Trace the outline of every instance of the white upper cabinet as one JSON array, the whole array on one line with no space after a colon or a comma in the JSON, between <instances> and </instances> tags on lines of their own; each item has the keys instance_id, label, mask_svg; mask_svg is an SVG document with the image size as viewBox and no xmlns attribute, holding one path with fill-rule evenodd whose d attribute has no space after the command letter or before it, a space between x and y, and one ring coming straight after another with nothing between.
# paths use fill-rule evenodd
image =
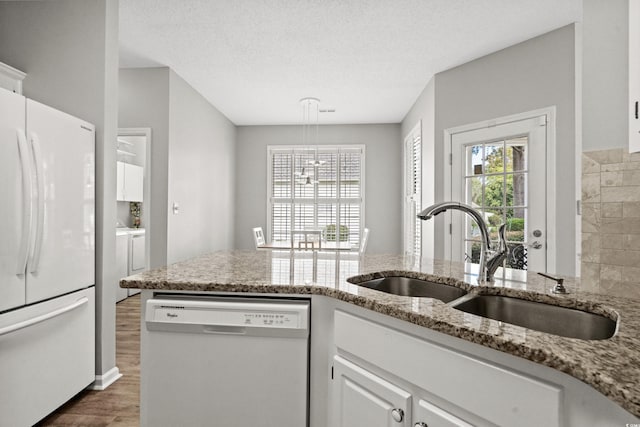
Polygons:
<instances>
[{"instance_id":1,"label":"white upper cabinet","mask_svg":"<svg viewBox=\"0 0 640 427\"><path fill-rule=\"evenodd\" d=\"M629 152L640 152L640 86L640 0L629 0Z\"/></svg>"},{"instance_id":2,"label":"white upper cabinet","mask_svg":"<svg viewBox=\"0 0 640 427\"><path fill-rule=\"evenodd\" d=\"M117 200L120 201L143 202L143 184L144 168L136 165L122 162L117 162Z\"/></svg>"},{"instance_id":3,"label":"white upper cabinet","mask_svg":"<svg viewBox=\"0 0 640 427\"><path fill-rule=\"evenodd\" d=\"M124 163L122 162L117 162L117 190L116 197L118 201L123 201L125 200L124 191Z\"/></svg>"},{"instance_id":4,"label":"white upper cabinet","mask_svg":"<svg viewBox=\"0 0 640 427\"><path fill-rule=\"evenodd\" d=\"M144 169L141 167L136 165L125 163L124 173L125 181L125 196L128 201L141 202L143 201L143 183Z\"/></svg>"}]
</instances>

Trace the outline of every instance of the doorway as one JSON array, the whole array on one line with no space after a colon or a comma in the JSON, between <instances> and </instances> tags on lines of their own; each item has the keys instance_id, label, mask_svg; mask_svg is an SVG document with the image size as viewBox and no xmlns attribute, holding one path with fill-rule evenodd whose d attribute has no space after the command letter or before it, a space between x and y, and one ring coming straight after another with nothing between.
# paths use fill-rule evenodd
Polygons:
<instances>
[{"instance_id":1,"label":"doorway","mask_svg":"<svg viewBox=\"0 0 640 427\"><path fill-rule=\"evenodd\" d=\"M550 159L554 154L551 124L553 119L554 109L548 109L449 130L449 185L450 199L470 205L481 213L488 227L493 246L497 246L499 225L506 224L506 237L510 252L503 265L502 274L509 272L512 278L515 271L553 271L555 262L554 244L549 244L555 237L554 201L555 173ZM478 265L480 250L480 232L476 224L467 216L454 213L448 216L449 227L445 227L445 250L452 260L464 261L471 272Z\"/></svg>"},{"instance_id":2,"label":"doorway","mask_svg":"<svg viewBox=\"0 0 640 427\"><path fill-rule=\"evenodd\" d=\"M117 142L117 187L116 196L117 210L116 249L116 265L119 278L124 277L147 270L150 266L150 247L151 205L150 201L151 187L150 171L151 135L151 128L119 128ZM139 290L123 289L117 288L116 295L116 303L139 292Z\"/></svg>"}]
</instances>

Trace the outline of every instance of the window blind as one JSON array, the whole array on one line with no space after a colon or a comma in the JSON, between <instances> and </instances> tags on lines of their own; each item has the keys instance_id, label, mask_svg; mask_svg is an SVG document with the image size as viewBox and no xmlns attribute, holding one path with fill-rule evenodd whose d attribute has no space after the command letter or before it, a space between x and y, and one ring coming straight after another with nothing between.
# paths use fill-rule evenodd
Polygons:
<instances>
[{"instance_id":1,"label":"window blind","mask_svg":"<svg viewBox=\"0 0 640 427\"><path fill-rule=\"evenodd\" d=\"M322 146L317 149L305 146L269 146L268 151L269 172L268 181L268 208L269 220L268 228L269 240L286 241L291 239L291 231L309 228L318 228L323 230L323 238L330 240L347 241L352 244L359 245L361 232L364 227L364 182L363 178L364 164L364 146Z\"/></svg>"},{"instance_id":2,"label":"window blind","mask_svg":"<svg viewBox=\"0 0 640 427\"><path fill-rule=\"evenodd\" d=\"M421 210L421 131L418 125L405 140L405 234L404 239L405 253L408 255L414 255L418 257L421 255L421 220L416 217Z\"/></svg>"}]
</instances>

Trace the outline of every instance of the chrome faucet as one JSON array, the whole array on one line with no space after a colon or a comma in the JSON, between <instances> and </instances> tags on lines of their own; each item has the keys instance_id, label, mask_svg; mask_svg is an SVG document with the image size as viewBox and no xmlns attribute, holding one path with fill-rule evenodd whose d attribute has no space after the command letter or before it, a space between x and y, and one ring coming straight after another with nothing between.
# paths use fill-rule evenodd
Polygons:
<instances>
[{"instance_id":1,"label":"chrome faucet","mask_svg":"<svg viewBox=\"0 0 640 427\"><path fill-rule=\"evenodd\" d=\"M429 220L434 216L451 209L463 211L472 217L478 225L481 235L481 245L479 265L479 282L486 281L492 282L495 271L502 263L507 256L509 252L505 237L505 224L501 225L499 229L499 236L500 240L498 249L493 253L489 234L486 223L481 215L478 211L467 205L459 202L450 201L446 202L437 203L428 207L416 216L422 220ZM491 253L491 257L487 258Z\"/></svg>"}]
</instances>

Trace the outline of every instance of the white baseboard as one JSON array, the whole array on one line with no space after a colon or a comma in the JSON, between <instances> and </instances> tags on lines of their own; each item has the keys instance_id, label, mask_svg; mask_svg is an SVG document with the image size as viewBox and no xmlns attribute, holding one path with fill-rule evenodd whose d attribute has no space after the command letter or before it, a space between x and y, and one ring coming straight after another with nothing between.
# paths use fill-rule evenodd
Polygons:
<instances>
[{"instance_id":1,"label":"white baseboard","mask_svg":"<svg viewBox=\"0 0 640 427\"><path fill-rule=\"evenodd\" d=\"M97 390L99 391L104 390L113 383L119 379L122 375L119 371L118 367L114 367L102 375L96 375L94 383L88 386L87 389L92 390Z\"/></svg>"}]
</instances>

